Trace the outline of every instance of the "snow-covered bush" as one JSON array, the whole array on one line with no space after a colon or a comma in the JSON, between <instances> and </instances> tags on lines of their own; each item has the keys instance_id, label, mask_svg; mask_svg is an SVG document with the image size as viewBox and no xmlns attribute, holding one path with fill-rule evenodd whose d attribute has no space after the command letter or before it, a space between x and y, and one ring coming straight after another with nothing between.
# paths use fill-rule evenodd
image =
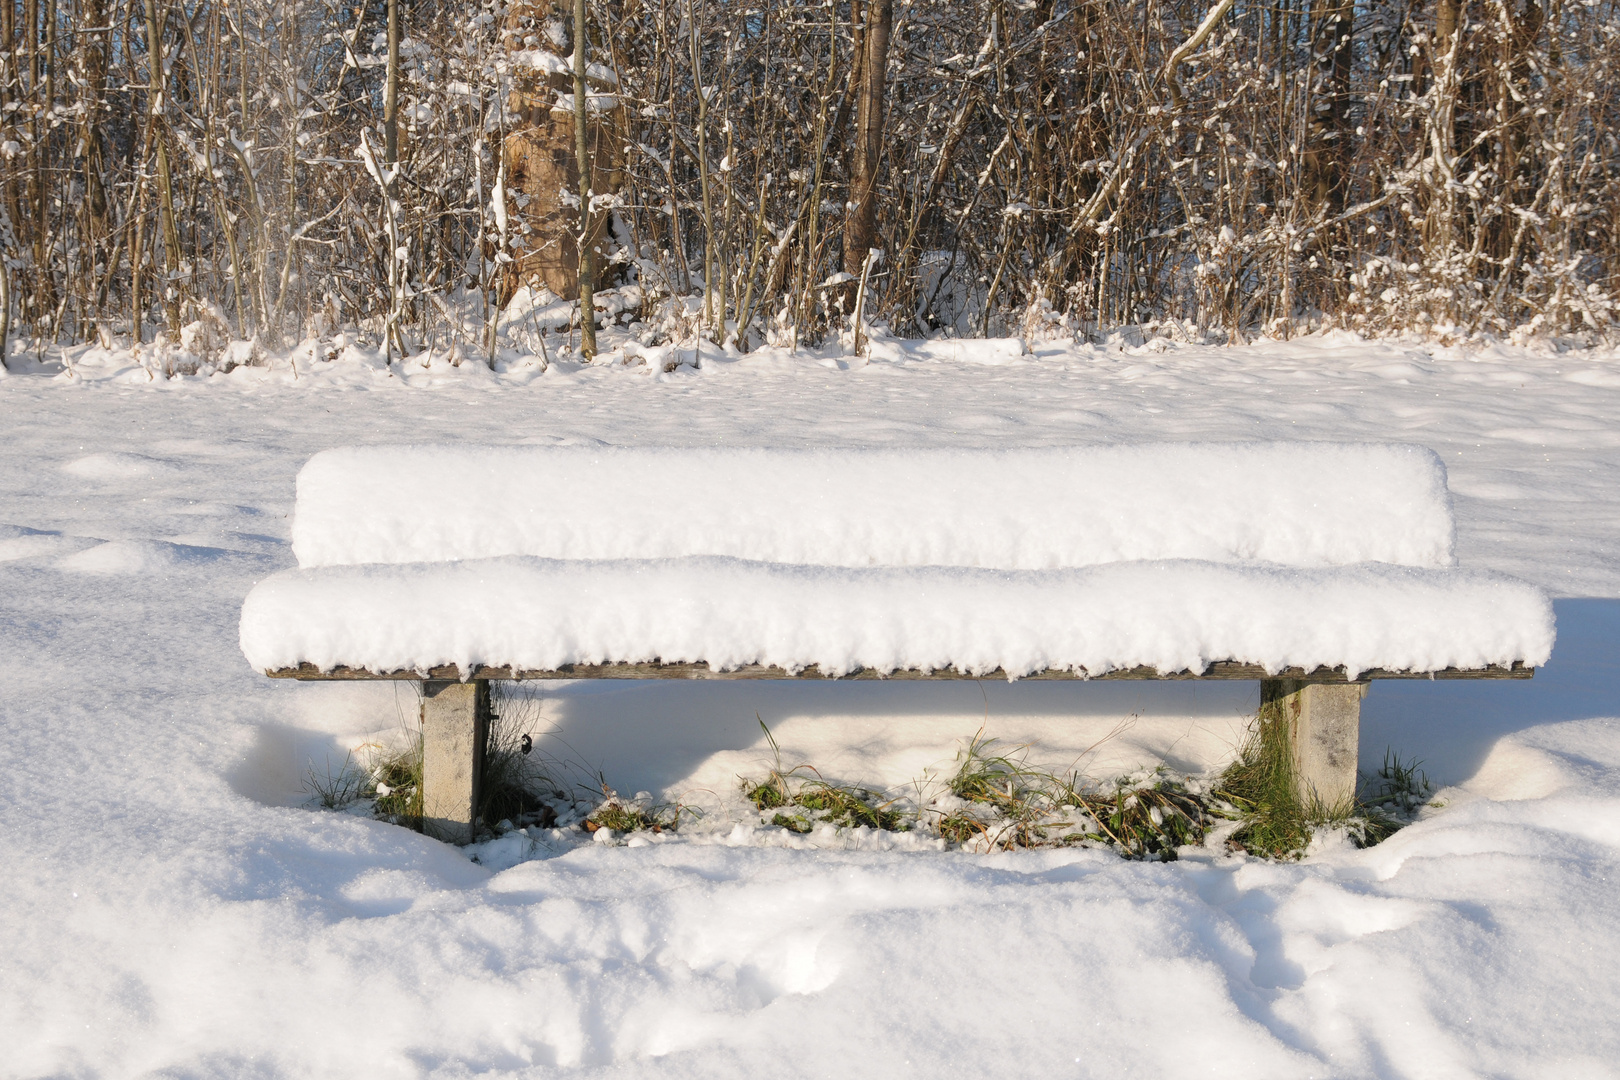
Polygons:
<instances>
[{"instance_id":1,"label":"snow-covered bush","mask_svg":"<svg viewBox=\"0 0 1620 1080\"><path fill-rule=\"evenodd\" d=\"M599 318L638 320L649 342L811 343L846 327L861 289L843 248L862 159L857 144L868 23L889 19L871 272L864 317L899 334L1073 336L1172 320L1236 337L1331 324L1368 333L1614 335L1620 295L1620 11L1615 0L1436 0L1422 5L1328 0L1305 8L1052 0L1013 5L946 2L643 4L592 0L584 33L598 190L593 196L609 301ZM388 344L390 356L432 345L494 360L500 309L527 288L530 263L567 261L582 200L568 137L573 17L549 0L446 0L400 7L401 33L391 48L385 8L323 0L249 0L176 9L74 4L17 24L6 50L64 78L0 67L1 303L16 330L46 341L165 336L177 369L217 364L222 334L275 349L351 327ZM515 142L555 156L557 192L513 175ZM199 320L208 328L199 347L181 339Z\"/></svg>"}]
</instances>

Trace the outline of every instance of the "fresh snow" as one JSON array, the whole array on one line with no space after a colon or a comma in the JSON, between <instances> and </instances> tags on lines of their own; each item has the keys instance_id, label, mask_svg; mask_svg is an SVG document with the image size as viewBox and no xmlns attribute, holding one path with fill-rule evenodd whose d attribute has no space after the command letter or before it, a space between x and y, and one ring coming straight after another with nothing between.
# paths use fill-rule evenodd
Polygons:
<instances>
[{"instance_id":1,"label":"fresh snow","mask_svg":"<svg viewBox=\"0 0 1620 1080\"><path fill-rule=\"evenodd\" d=\"M299 472L291 544L301 567L260 582L243 605L242 650L261 671L310 663L394 671L450 664L545 669L579 663L667 661L848 671L946 668L1020 676L1048 668L1099 674L1122 666L1198 671L1215 659L1282 667L1415 670L1545 661L1553 642L1552 610L1539 589L1496 576L1404 568L1451 565L1455 531L1442 461L1421 446L1302 443L1174 444L1006 449L372 446L324 451ZM410 487L445 493L441 499L401 500Z\"/></svg>"},{"instance_id":2,"label":"fresh snow","mask_svg":"<svg viewBox=\"0 0 1620 1080\"><path fill-rule=\"evenodd\" d=\"M1095 673L1138 666L1200 671L1216 659L1285 667L1414 670L1546 662L1554 641L1553 610L1541 590L1498 574L1365 565L1315 570L1188 561L1132 562L1063 570L1003 571L941 566L861 568L802 566L710 557L617 561L506 558L451 562L288 570L259 583L243 605L242 651L261 671L312 663L325 670L341 665L386 672L450 664L552 669L574 663L705 662L721 670L754 663L843 674L854 670L941 669L1020 676L1049 668Z\"/></svg>"},{"instance_id":3,"label":"fresh snow","mask_svg":"<svg viewBox=\"0 0 1620 1080\"><path fill-rule=\"evenodd\" d=\"M1453 525L1443 463L1423 447L1317 443L1162 444L981 450L891 447L795 449L648 447L379 446L330 450L315 456L299 473L292 548L301 566L416 562L517 555L586 560L718 555L768 562L832 566L965 566L1044 570L1130 560L1268 561L1298 567L1369 562L1435 567L1453 563Z\"/></svg>"},{"instance_id":4,"label":"fresh snow","mask_svg":"<svg viewBox=\"0 0 1620 1080\"><path fill-rule=\"evenodd\" d=\"M522 363L394 366L359 345L222 376L156 381L125 352L75 350L71 379L47 364L0 381L0 975L0 1075L111 1077L970 1075L1317 1077L1612 1077L1619 1055L1620 829L1620 370L1613 355L1485 346L1468 352L1327 336L1233 348L1037 346L997 367L895 347L899 359L763 352L735 361L704 350L701 369ZM617 789L700 803L712 812L686 833L629 847L536 835L485 844L486 861L366 817L308 810L299 776L393 733L416 704L408 685L300 684L263 678L240 656L237 619L253 584L295 565L289 542L294 476L316 451L357 443L935 448L1260 439L1422 444L1444 459L1455 501L1459 565L1521 577L1553 595L1559 637L1532 682L1376 683L1363 706L1362 769L1376 769L1388 747L1422 760L1443 804L1381 846L1359 852L1330 837L1299 865L1196 852L1166 865L1082 850L986 855L925 850L859 832L796 838L727 818L740 774L759 776L773 761L755 714L780 742L785 766L809 760L831 778L892 789L949 772L954 749L979 728L1058 770L1075 763L1097 777L1162 760L1178 771L1218 767L1258 699L1254 683L577 683L528 687L540 748L602 771ZM404 506L454 495L414 484L392 492Z\"/></svg>"}]
</instances>

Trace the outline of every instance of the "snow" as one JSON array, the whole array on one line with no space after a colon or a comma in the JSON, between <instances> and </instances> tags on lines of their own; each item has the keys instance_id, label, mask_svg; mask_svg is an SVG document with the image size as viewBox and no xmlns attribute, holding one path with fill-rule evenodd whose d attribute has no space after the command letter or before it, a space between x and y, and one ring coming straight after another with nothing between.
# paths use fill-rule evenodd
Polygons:
<instances>
[{"instance_id":1,"label":"snow","mask_svg":"<svg viewBox=\"0 0 1620 1080\"><path fill-rule=\"evenodd\" d=\"M96 574L137 574L161 572L182 567L187 563L208 561L230 555L217 549L152 540L122 540L100 543L59 560L56 565L60 570Z\"/></svg>"},{"instance_id":2,"label":"snow","mask_svg":"<svg viewBox=\"0 0 1620 1080\"><path fill-rule=\"evenodd\" d=\"M10 525L0 525L0 562L46 555L70 553L99 543L95 540L64 536L60 533Z\"/></svg>"},{"instance_id":3,"label":"snow","mask_svg":"<svg viewBox=\"0 0 1620 1080\"><path fill-rule=\"evenodd\" d=\"M112 452L87 455L63 464L60 469L71 476L113 482L142 478L160 474L174 474L177 470L173 464L141 454Z\"/></svg>"},{"instance_id":4,"label":"snow","mask_svg":"<svg viewBox=\"0 0 1620 1080\"><path fill-rule=\"evenodd\" d=\"M286 570L258 584L243 605L241 636L244 654L261 671L312 663L325 670L344 665L384 672L457 664L552 669L572 663L705 661L721 669L756 663L842 674L858 669L943 669L1025 675L1048 668L1099 673L1143 665L1165 671L1202 670L1215 659L1259 664L1272 671L1294 666L1428 671L1547 660L1554 640L1553 609L1541 590L1498 574L1401 568L1378 564L1320 570L1170 561L1045 571L1000 571L942 566L859 569L764 563L712 557L601 562L510 557L456 562Z\"/></svg>"},{"instance_id":5,"label":"snow","mask_svg":"<svg viewBox=\"0 0 1620 1080\"><path fill-rule=\"evenodd\" d=\"M382 446L329 450L315 456L299 473L292 540L300 566L415 562L512 555L596 559L658 558L708 554L772 562L843 566L958 566L1035 569L1150 559L1257 560L1296 566L1324 566L1373 561L1424 567L1452 566L1454 536L1444 467L1434 453L1417 446L1314 443L1170 444L967 451L937 448L767 449L763 448ZM402 498L413 489L436 494L423 498Z\"/></svg>"},{"instance_id":6,"label":"snow","mask_svg":"<svg viewBox=\"0 0 1620 1080\"><path fill-rule=\"evenodd\" d=\"M388 369L366 348L208 377L155 380L125 352L74 352L74 376L32 363L0 384L0 546L0 643L0 1074L8 1076L510 1076L983 1075L1316 1077L1614 1076L1620 935L1620 388L1614 355L1496 346L1467 351L1324 336L1231 349L1175 345L1037 346L1014 367L935 358L858 363L831 353L702 355L702 369L503 362L500 372L436 360ZM575 683L532 688L540 746L601 768L614 786L713 807L701 828L641 845L507 839L507 870L373 819L307 810L300 775L394 730L415 706L409 686L268 681L239 655L241 601L257 583L296 564L288 541L295 475L314 452L357 442L740 447L980 447L1297 439L1426 444L1447 462L1462 567L1522 577L1554 596L1559 640L1532 682L1378 682L1363 705L1362 768L1376 768L1387 748L1422 759L1443 803L1382 845L1362 852L1330 839L1302 864L1270 864L1211 851L1146 865L1085 849L983 856L913 849L850 832L794 838L720 819L740 774L758 776L772 761L756 712L792 763L811 761L829 777L894 789L949 769L959 743L977 730L1100 777L1152 760L1195 771L1220 764L1258 700L1254 683ZM131 573L73 573L60 562L99 543L204 548ZM60 468L103 455L135 455L167 467L111 479ZM404 503L443 493L414 487L394 493Z\"/></svg>"},{"instance_id":7,"label":"snow","mask_svg":"<svg viewBox=\"0 0 1620 1080\"><path fill-rule=\"evenodd\" d=\"M1262 665L1420 670L1546 660L1553 638L1551 607L1537 589L1487 575L1395 572L1390 566L1451 567L1455 535L1443 462L1421 446L1297 443L1127 445L1006 449L575 447L422 445L351 447L320 452L299 472L291 544L301 568L263 581L243 605L242 650L261 671L307 663L391 671L454 664L550 669L577 662L707 662L720 669L755 663L828 671L947 668L1024 675L1049 667L1098 673L1139 664L1175 672L1229 659ZM1368 564L1347 572L1304 573L1274 564L1313 568ZM400 498L415 488L441 497Z\"/></svg>"}]
</instances>

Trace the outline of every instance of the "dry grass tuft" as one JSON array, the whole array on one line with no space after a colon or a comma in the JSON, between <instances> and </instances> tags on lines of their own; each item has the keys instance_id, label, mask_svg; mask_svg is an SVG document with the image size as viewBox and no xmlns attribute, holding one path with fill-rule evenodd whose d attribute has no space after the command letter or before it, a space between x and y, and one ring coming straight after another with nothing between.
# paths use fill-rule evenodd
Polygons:
<instances>
[{"instance_id":1,"label":"dry grass tuft","mask_svg":"<svg viewBox=\"0 0 1620 1080\"><path fill-rule=\"evenodd\" d=\"M1202 842L1208 826L1218 817L1189 779L1172 777L1163 768L1119 777L1101 784L1088 781L1075 770L1061 776L1029 764L1027 746L1000 753L981 730L958 755L958 769L945 784L950 798L936 801L932 810L937 816L935 827L948 842L988 850L1088 844L1113 847L1127 858L1175 859L1177 847Z\"/></svg>"},{"instance_id":2,"label":"dry grass tuft","mask_svg":"<svg viewBox=\"0 0 1620 1080\"><path fill-rule=\"evenodd\" d=\"M743 796L760 812L787 810L772 814L770 823L797 833L807 833L821 823L850 828L863 827L891 831L903 830L908 824L905 813L896 808L895 800L885 800L880 793L867 788L829 782L810 764L800 764L790 768L783 768L780 748L768 727L756 713L756 718L772 749L773 765L761 780L741 779Z\"/></svg>"}]
</instances>

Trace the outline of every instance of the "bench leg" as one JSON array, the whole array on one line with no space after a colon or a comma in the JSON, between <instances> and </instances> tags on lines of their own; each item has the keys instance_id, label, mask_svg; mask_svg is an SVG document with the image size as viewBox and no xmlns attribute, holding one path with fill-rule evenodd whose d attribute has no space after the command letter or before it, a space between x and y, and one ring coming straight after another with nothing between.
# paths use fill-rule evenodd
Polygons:
<instances>
[{"instance_id":1,"label":"bench leg","mask_svg":"<svg viewBox=\"0 0 1620 1080\"><path fill-rule=\"evenodd\" d=\"M1292 751L1296 794L1306 806L1317 806L1330 810L1348 807L1354 798L1359 750L1359 708L1368 686L1364 683L1316 683L1292 679L1267 679L1262 681L1262 715L1286 722Z\"/></svg>"},{"instance_id":2,"label":"bench leg","mask_svg":"<svg viewBox=\"0 0 1620 1080\"><path fill-rule=\"evenodd\" d=\"M466 844L474 839L490 710L488 681L461 682L430 680L422 684L421 720L423 740L423 832L449 843Z\"/></svg>"}]
</instances>

